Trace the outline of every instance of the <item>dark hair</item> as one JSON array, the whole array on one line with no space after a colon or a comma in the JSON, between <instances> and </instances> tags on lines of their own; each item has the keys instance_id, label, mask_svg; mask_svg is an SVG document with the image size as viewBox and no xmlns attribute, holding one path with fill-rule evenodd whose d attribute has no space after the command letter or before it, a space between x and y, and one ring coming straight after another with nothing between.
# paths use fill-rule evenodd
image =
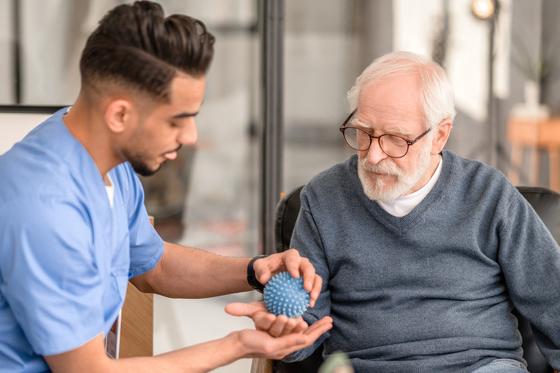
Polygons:
<instances>
[{"instance_id":1,"label":"dark hair","mask_svg":"<svg viewBox=\"0 0 560 373\"><path fill-rule=\"evenodd\" d=\"M113 82L145 92L154 98L164 101L168 99L169 85L178 70L195 77L204 76L213 57L214 36L207 31L203 22L188 16L175 14L166 18L161 5L147 1L138 1L133 4L120 5L108 12L88 39L80 60L80 69L83 85L96 86L98 82Z\"/></svg>"}]
</instances>

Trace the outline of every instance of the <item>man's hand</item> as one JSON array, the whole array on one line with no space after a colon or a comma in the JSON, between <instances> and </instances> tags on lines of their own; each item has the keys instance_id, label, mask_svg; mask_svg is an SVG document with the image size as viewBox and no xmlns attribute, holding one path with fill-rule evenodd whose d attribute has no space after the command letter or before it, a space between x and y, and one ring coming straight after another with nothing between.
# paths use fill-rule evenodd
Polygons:
<instances>
[{"instance_id":1,"label":"man's hand","mask_svg":"<svg viewBox=\"0 0 560 373\"><path fill-rule=\"evenodd\" d=\"M141 373L146 372L182 372L186 371L200 373L212 371L218 367L227 365L241 358L247 358L256 357L261 358L280 359L293 352L309 346L323 334L332 328L332 321L331 317L326 317L300 333L295 333L274 337L263 331L247 329L233 332L223 338L194 345L152 357L140 357L117 359L111 359L105 352L103 334L99 335L81 346L70 351L44 357L53 372L58 373L72 373L77 372L86 373L129 372Z\"/></svg>"},{"instance_id":2,"label":"man's hand","mask_svg":"<svg viewBox=\"0 0 560 373\"><path fill-rule=\"evenodd\" d=\"M292 333L278 337L274 337L265 332L258 330L242 330L236 333L241 344L248 351L245 357L254 358L260 358L281 359L294 352L309 346L319 338L323 334L332 328L332 319L329 317L325 317L306 329L301 333Z\"/></svg>"},{"instance_id":3,"label":"man's hand","mask_svg":"<svg viewBox=\"0 0 560 373\"><path fill-rule=\"evenodd\" d=\"M308 327L307 323L300 317L296 318L289 318L284 315L276 316L268 311L262 301L257 302L248 303L232 303L226 306L225 311L229 314L235 316L243 316L250 317L253 321L257 330L264 331L274 337L277 337L294 333L303 333Z\"/></svg>"},{"instance_id":4,"label":"man's hand","mask_svg":"<svg viewBox=\"0 0 560 373\"><path fill-rule=\"evenodd\" d=\"M302 258L296 249L291 249L284 252L275 254L256 260L253 265L255 271L255 275L257 279L261 284L265 285L272 276L278 273L287 271L295 278L303 277L304 281L304 289L310 292L310 302L309 306L313 307L320 293L322 285L322 278L316 274L313 266L307 258Z\"/></svg>"}]
</instances>

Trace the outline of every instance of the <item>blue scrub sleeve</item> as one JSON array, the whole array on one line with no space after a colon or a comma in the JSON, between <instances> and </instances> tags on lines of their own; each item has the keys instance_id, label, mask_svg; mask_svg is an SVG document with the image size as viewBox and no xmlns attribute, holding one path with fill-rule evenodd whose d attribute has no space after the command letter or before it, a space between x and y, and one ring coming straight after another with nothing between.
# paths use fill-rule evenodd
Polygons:
<instances>
[{"instance_id":1,"label":"blue scrub sleeve","mask_svg":"<svg viewBox=\"0 0 560 373\"><path fill-rule=\"evenodd\" d=\"M129 215L130 258L130 269L129 278L140 275L154 268L163 254L164 246L163 241L151 224L144 203L144 192L141 182L129 163L124 163L122 169L116 170L117 176L128 186L122 188L125 198L128 203L127 207Z\"/></svg>"}]
</instances>

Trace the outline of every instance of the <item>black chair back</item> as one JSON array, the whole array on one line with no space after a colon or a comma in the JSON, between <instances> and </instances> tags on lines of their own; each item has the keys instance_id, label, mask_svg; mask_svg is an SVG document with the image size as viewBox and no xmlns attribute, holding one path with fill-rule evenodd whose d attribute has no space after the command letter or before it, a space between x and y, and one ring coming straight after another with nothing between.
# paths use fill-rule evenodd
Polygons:
<instances>
[{"instance_id":1,"label":"black chair back","mask_svg":"<svg viewBox=\"0 0 560 373\"><path fill-rule=\"evenodd\" d=\"M517 188L533 207L557 241L560 242L560 194L546 188L536 187L519 187ZM301 205L300 194L303 186L299 186L286 194L277 205L275 227L275 242L277 252L281 252L289 249L292 234ZM514 310L515 314L519 321L519 328L523 341L524 358L527 362L529 373L552 373L553 369L548 364L536 344L529 323ZM274 373L298 373L303 372L316 373L323 361L321 349L317 349L311 356L301 362L287 363L280 361L275 361L274 368Z\"/></svg>"}]
</instances>

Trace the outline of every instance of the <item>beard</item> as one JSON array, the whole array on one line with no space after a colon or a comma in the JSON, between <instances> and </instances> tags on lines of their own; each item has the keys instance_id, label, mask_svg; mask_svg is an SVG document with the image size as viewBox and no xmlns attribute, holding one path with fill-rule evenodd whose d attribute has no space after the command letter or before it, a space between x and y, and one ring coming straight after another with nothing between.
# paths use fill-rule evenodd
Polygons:
<instances>
[{"instance_id":1,"label":"beard","mask_svg":"<svg viewBox=\"0 0 560 373\"><path fill-rule=\"evenodd\" d=\"M147 152L143 153L136 148L132 150L127 149L123 150L123 154L126 160L129 162L136 173L142 176L150 176L156 173L162 166L166 161L161 162L158 166L150 166L147 159L148 159ZM178 152L181 149L182 145L180 145L172 151Z\"/></svg>"},{"instance_id":2,"label":"beard","mask_svg":"<svg viewBox=\"0 0 560 373\"><path fill-rule=\"evenodd\" d=\"M154 169L150 168L147 164L139 162L130 162L131 165L136 173L142 176L151 176L157 172L161 166L161 165L158 167Z\"/></svg>"},{"instance_id":3,"label":"beard","mask_svg":"<svg viewBox=\"0 0 560 373\"><path fill-rule=\"evenodd\" d=\"M158 171L161 166L161 165L156 168L151 168L143 161L137 158L130 158L129 162L133 168L136 173L142 176L150 176L154 174Z\"/></svg>"},{"instance_id":4,"label":"beard","mask_svg":"<svg viewBox=\"0 0 560 373\"><path fill-rule=\"evenodd\" d=\"M124 154L126 160L129 162L136 173L142 176L150 176L156 173L160 168L163 163L156 167L150 167L144 157L140 154L135 152L123 151L123 156Z\"/></svg>"},{"instance_id":5,"label":"beard","mask_svg":"<svg viewBox=\"0 0 560 373\"><path fill-rule=\"evenodd\" d=\"M422 148L418 157L417 162L412 173L408 174L403 170L398 167L390 157L385 159L377 164L372 164L367 161L367 158L360 159L358 165L358 175L362 185L364 192L369 199L386 203L391 202L400 197L408 193L418 182L427 171L430 165L431 159L430 152L431 148L431 144ZM397 179L393 184L381 178L372 177L371 172L385 175L389 175Z\"/></svg>"}]
</instances>

